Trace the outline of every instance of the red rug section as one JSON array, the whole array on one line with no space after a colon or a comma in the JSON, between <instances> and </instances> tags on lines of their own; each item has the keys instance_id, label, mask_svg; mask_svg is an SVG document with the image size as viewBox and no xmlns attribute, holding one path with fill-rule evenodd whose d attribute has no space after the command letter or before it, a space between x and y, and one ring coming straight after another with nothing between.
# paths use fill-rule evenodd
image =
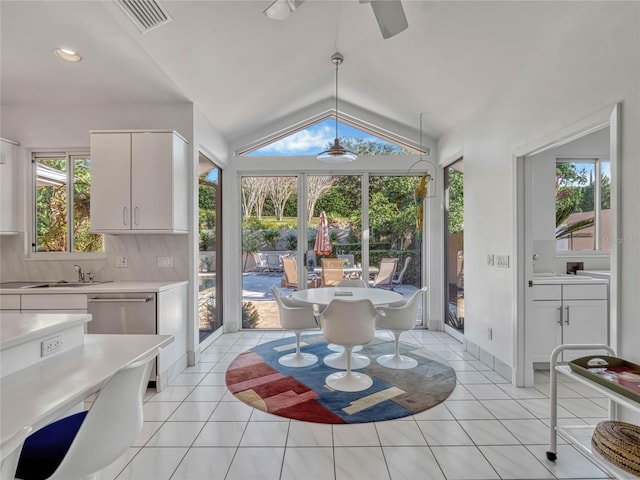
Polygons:
<instances>
[{"instance_id":1,"label":"red rug section","mask_svg":"<svg viewBox=\"0 0 640 480\"><path fill-rule=\"evenodd\" d=\"M247 352L236 359L226 373L226 383L231 392L235 394L251 390L265 402L267 412L298 420L320 423L347 423L337 416L316 401L317 394L312 390L292 377L286 377L264 363L260 356L252 352Z\"/></svg>"}]
</instances>

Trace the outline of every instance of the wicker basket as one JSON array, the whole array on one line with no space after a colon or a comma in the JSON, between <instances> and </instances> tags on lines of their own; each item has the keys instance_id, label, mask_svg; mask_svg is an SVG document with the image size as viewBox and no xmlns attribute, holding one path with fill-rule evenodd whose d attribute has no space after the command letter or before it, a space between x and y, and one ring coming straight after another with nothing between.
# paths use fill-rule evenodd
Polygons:
<instances>
[{"instance_id":1,"label":"wicker basket","mask_svg":"<svg viewBox=\"0 0 640 480\"><path fill-rule=\"evenodd\" d=\"M608 461L619 468L636 476L640 476L640 427L632 424L616 421L601 421L596 427L592 439L592 445L594 449Z\"/></svg>"}]
</instances>

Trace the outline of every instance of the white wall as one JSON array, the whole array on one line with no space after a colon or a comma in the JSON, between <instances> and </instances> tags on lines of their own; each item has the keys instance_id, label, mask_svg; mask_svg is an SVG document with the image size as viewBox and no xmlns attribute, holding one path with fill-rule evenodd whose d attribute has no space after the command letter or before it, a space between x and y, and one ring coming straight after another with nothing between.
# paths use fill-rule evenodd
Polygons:
<instances>
[{"instance_id":1,"label":"white wall","mask_svg":"<svg viewBox=\"0 0 640 480\"><path fill-rule=\"evenodd\" d=\"M640 304L638 272L640 268L640 216L636 213L640 195L638 184L640 177L640 141L637 133L640 129L640 59L637 52L640 41L640 4L636 2L592 3L580 21L567 27L564 41L535 52L522 52L530 58L529 68L521 73L518 80L503 90L478 116L442 138L438 144L439 159L446 159L461 149L465 153L465 337L509 365L515 366L516 289L514 269L489 268L486 264L487 251L501 252L515 257L516 209L514 175L515 161L512 155L521 147L618 102L622 102L620 166L621 236L618 240L620 247L620 302L621 342L618 354L636 363L640 361L637 345L640 338ZM493 325L493 340L488 340L487 327Z\"/></svg>"}]
</instances>

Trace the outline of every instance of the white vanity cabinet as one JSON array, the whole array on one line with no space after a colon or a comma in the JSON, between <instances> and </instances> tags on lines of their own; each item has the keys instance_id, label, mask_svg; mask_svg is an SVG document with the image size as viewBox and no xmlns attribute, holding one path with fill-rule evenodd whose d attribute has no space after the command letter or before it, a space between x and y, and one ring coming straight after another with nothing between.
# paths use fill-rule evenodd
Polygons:
<instances>
[{"instance_id":1,"label":"white vanity cabinet","mask_svg":"<svg viewBox=\"0 0 640 480\"><path fill-rule=\"evenodd\" d=\"M608 290L606 282L585 284L569 283L537 284L533 285L533 299L531 313L526 319L525 330L526 385L533 385L533 363L548 364L550 355L555 347L562 344L608 344ZM563 351L561 361L568 361L587 355L588 351L574 350Z\"/></svg>"},{"instance_id":2,"label":"white vanity cabinet","mask_svg":"<svg viewBox=\"0 0 640 480\"><path fill-rule=\"evenodd\" d=\"M18 203L16 197L17 193L16 188L18 184L17 169L17 149L18 143L0 138L0 234L13 234L18 232Z\"/></svg>"},{"instance_id":3,"label":"white vanity cabinet","mask_svg":"<svg viewBox=\"0 0 640 480\"><path fill-rule=\"evenodd\" d=\"M187 196L188 182L188 145L185 139L173 131L92 131L90 143L91 164L91 228L93 232L108 233L186 233L188 214Z\"/></svg>"}]
</instances>

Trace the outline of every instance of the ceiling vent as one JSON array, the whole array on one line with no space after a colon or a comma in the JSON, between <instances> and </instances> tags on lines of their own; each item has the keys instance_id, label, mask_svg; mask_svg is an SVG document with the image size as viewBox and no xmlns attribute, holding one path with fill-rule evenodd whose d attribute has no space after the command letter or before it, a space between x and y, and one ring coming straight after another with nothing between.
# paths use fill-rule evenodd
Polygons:
<instances>
[{"instance_id":1,"label":"ceiling vent","mask_svg":"<svg viewBox=\"0 0 640 480\"><path fill-rule=\"evenodd\" d=\"M171 21L171 18L167 11L155 0L117 0L117 3L136 25L143 34L155 28Z\"/></svg>"}]
</instances>

